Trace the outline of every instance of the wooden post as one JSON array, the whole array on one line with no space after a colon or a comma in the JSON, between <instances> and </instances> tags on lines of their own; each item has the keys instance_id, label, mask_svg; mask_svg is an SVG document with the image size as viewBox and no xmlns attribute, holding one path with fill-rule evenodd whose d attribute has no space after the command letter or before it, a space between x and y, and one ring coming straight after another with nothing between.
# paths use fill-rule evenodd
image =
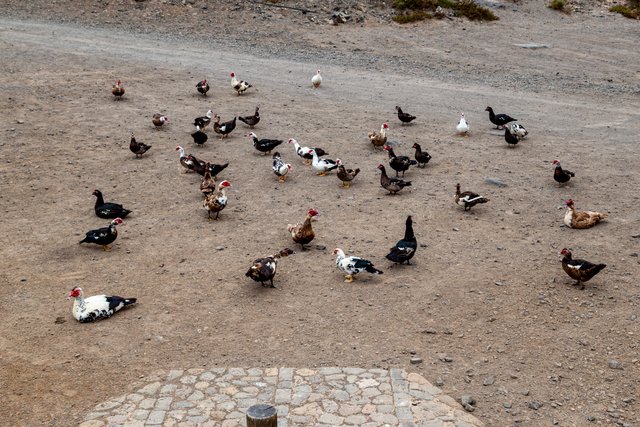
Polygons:
<instances>
[{"instance_id":1,"label":"wooden post","mask_svg":"<svg viewBox=\"0 0 640 427\"><path fill-rule=\"evenodd\" d=\"M247 427L277 427L277 411L274 406L267 404L257 404L248 408L246 415Z\"/></svg>"}]
</instances>

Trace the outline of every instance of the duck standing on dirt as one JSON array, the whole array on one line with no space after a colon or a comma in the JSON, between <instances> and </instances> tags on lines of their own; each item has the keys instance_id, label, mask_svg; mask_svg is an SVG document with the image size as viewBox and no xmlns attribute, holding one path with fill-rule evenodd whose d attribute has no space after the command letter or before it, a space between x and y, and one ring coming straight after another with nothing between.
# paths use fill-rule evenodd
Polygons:
<instances>
[{"instance_id":1,"label":"duck standing on dirt","mask_svg":"<svg viewBox=\"0 0 640 427\"><path fill-rule=\"evenodd\" d=\"M379 132L372 131L368 133L368 137L370 141L374 148L381 148L385 146L387 141L387 137L386 133L389 128L388 123L383 123Z\"/></svg>"},{"instance_id":2,"label":"duck standing on dirt","mask_svg":"<svg viewBox=\"0 0 640 427\"><path fill-rule=\"evenodd\" d=\"M272 169L277 177L278 175L279 182L285 182L289 171L292 170L291 164L286 163L283 161L279 152L275 152L272 157L273 161L272 162Z\"/></svg>"},{"instance_id":3,"label":"duck standing on dirt","mask_svg":"<svg viewBox=\"0 0 640 427\"><path fill-rule=\"evenodd\" d=\"M254 115L246 116L239 116L238 119L252 128L259 123L260 119L259 110L259 106L256 106Z\"/></svg>"},{"instance_id":4,"label":"duck standing on dirt","mask_svg":"<svg viewBox=\"0 0 640 427\"><path fill-rule=\"evenodd\" d=\"M157 129L161 128L164 124L169 122L169 118L167 116L157 113L152 116L152 122L156 128Z\"/></svg>"},{"instance_id":5,"label":"duck standing on dirt","mask_svg":"<svg viewBox=\"0 0 640 427\"><path fill-rule=\"evenodd\" d=\"M359 174L360 170L359 168L353 169L347 169L342 163L341 159L336 159L337 164L338 162L337 176L341 183L341 187L350 188L352 180Z\"/></svg>"},{"instance_id":6,"label":"duck standing on dirt","mask_svg":"<svg viewBox=\"0 0 640 427\"><path fill-rule=\"evenodd\" d=\"M431 159L432 157L428 152L424 151L422 151L421 145L417 143L413 143L412 148L416 150L415 151L414 157L417 163L418 167L424 168Z\"/></svg>"},{"instance_id":7,"label":"duck standing on dirt","mask_svg":"<svg viewBox=\"0 0 640 427\"><path fill-rule=\"evenodd\" d=\"M206 143L208 139L208 135L198 126L197 125L195 130L191 135L195 144L199 146L201 146Z\"/></svg>"},{"instance_id":8,"label":"duck standing on dirt","mask_svg":"<svg viewBox=\"0 0 640 427\"><path fill-rule=\"evenodd\" d=\"M230 83L232 88L236 91L238 95L242 95L246 90L254 86L244 81L240 80L238 80L234 72L230 72L231 81Z\"/></svg>"},{"instance_id":9,"label":"duck standing on dirt","mask_svg":"<svg viewBox=\"0 0 640 427\"><path fill-rule=\"evenodd\" d=\"M495 124L497 129L502 129L507 123L518 120L513 118L506 114L495 114L491 106L487 106L485 110L489 112L489 118L492 123Z\"/></svg>"},{"instance_id":10,"label":"duck standing on dirt","mask_svg":"<svg viewBox=\"0 0 640 427\"><path fill-rule=\"evenodd\" d=\"M220 118L216 113L214 124L214 132L221 135L221 139L226 138L236 127L236 121L237 117L229 121L219 124Z\"/></svg>"},{"instance_id":11,"label":"duck standing on dirt","mask_svg":"<svg viewBox=\"0 0 640 427\"><path fill-rule=\"evenodd\" d=\"M322 77L320 73L320 70L317 70L317 73L312 77L311 81L314 88L319 88L322 82Z\"/></svg>"},{"instance_id":12,"label":"duck standing on dirt","mask_svg":"<svg viewBox=\"0 0 640 427\"><path fill-rule=\"evenodd\" d=\"M286 257L296 252L288 248L286 248L273 255L254 260L252 265L246 273L245 275L257 282L261 283L263 287L266 286L265 282L269 280L271 288L277 288L273 282L277 269L277 264L281 257Z\"/></svg>"},{"instance_id":13,"label":"duck standing on dirt","mask_svg":"<svg viewBox=\"0 0 640 427\"><path fill-rule=\"evenodd\" d=\"M114 95L116 100L120 100L125 93L125 89L123 85L122 84L121 80L118 80L112 87L112 94Z\"/></svg>"},{"instance_id":14,"label":"duck standing on dirt","mask_svg":"<svg viewBox=\"0 0 640 427\"><path fill-rule=\"evenodd\" d=\"M401 124L407 124L411 122L416 119L416 116L414 116L408 113L403 112L403 111L400 106L396 106L395 108L397 112L398 119L403 123Z\"/></svg>"},{"instance_id":15,"label":"duck standing on dirt","mask_svg":"<svg viewBox=\"0 0 640 427\"><path fill-rule=\"evenodd\" d=\"M459 121L457 125L456 126L456 132L461 135L466 136L468 136L470 128L465 116L464 112L459 113L461 116Z\"/></svg>"},{"instance_id":16,"label":"duck standing on dirt","mask_svg":"<svg viewBox=\"0 0 640 427\"><path fill-rule=\"evenodd\" d=\"M344 282L350 283L355 279L355 275L363 271L378 275L383 273L382 271L375 268L372 262L362 258L354 256L347 257L342 249L338 248L334 248L333 255L336 255L336 259L335 263L337 268L346 274Z\"/></svg>"},{"instance_id":17,"label":"duck standing on dirt","mask_svg":"<svg viewBox=\"0 0 640 427\"><path fill-rule=\"evenodd\" d=\"M319 158L317 152L313 149L311 149L307 152L313 156L312 163L312 167L318 172L318 176L325 176L329 172L333 170L338 168L338 164L335 160Z\"/></svg>"},{"instance_id":18,"label":"duck standing on dirt","mask_svg":"<svg viewBox=\"0 0 640 427\"><path fill-rule=\"evenodd\" d=\"M464 210L467 211L477 204L482 203L486 203L491 200L487 198L470 191L460 192L460 186L459 182L456 186L456 192L455 201L458 205L462 204L464 206Z\"/></svg>"},{"instance_id":19,"label":"duck standing on dirt","mask_svg":"<svg viewBox=\"0 0 640 427\"><path fill-rule=\"evenodd\" d=\"M291 236L294 242L300 244L303 250L306 250L305 245L310 243L315 237L315 233L312 227L312 221L316 221L319 214L319 212L314 209L310 209L307 213L303 222L294 225L290 224L287 225L287 229Z\"/></svg>"},{"instance_id":20,"label":"duck standing on dirt","mask_svg":"<svg viewBox=\"0 0 640 427\"><path fill-rule=\"evenodd\" d=\"M504 132L505 130L504 136L505 140L507 143L509 148L515 147L518 143L519 142L519 138L515 135L511 133L508 126L504 126Z\"/></svg>"},{"instance_id":21,"label":"duck standing on dirt","mask_svg":"<svg viewBox=\"0 0 640 427\"><path fill-rule=\"evenodd\" d=\"M208 220L217 220L221 211L226 207L228 200L225 191L226 188L231 187L231 182L224 180L218 184L217 190L208 195L206 195L203 201L203 206L208 212ZM216 213L215 218L210 217L212 213Z\"/></svg>"},{"instance_id":22,"label":"duck standing on dirt","mask_svg":"<svg viewBox=\"0 0 640 427\"><path fill-rule=\"evenodd\" d=\"M203 130L210 124L213 113L213 111L212 110L208 110L206 114L203 116L198 117L194 119L194 123L193 123L195 127Z\"/></svg>"},{"instance_id":23,"label":"duck standing on dirt","mask_svg":"<svg viewBox=\"0 0 640 427\"><path fill-rule=\"evenodd\" d=\"M113 203L104 201L102 192L96 188L92 194L97 197L94 209L95 213L98 217L103 218L124 218L133 211L123 208L122 204Z\"/></svg>"},{"instance_id":24,"label":"duck standing on dirt","mask_svg":"<svg viewBox=\"0 0 640 427\"><path fill-rule=\"evenodd\" d=\"M406 220L405 227L405 233L403 239L399 240L394 247L391 248L389 253L385 257L392 262L402 264L406 262L408 265L415 254L417 247L417 240L414 234L412 217L409 215Z\"/></svg>"},{"instance_id":25,"label":"duck standing on dirt","mask_svg":"<svg viewBox=\"0 0 640 427\"><path fill-rule=\"evenodd\" d=\"M197 83L196 87L198 92L203 95L207 97L207 93L210 89L210 85L208 84L206 79L203 79L203 80Z\"/></svg>"},{"instance_id":26,"label":"duck standing on dirt","mask_svg":"<svg viewBox=\"0 0 640 427\"><path fill-rule=\"evenodd\" d=\"M271 151L279 145L283 143L283 140L275 139L268 139L264 138L260 139L257 136L254 132L250 132L250 133L244 136L251 138L253 146L256 150L264 154L271 153Z\"/></svg>"},{"instance_id":27,"label":"duck standing on dirt","mask_svg":"<svg viewBox=\"0 0 640 427\"><path fill-rule=\"evenodd\" d=\"M136 159L140 157L149 150L153 146L138 142L137 142L133 132L131 133L130 146L130 151L134 153L136 155Z\"/></svg>"},{"instance_id":28,"label":"duck standing on dirt","mask_svg":"<svg viewBox=\"0 0 640 427\"><path fill-rule=\"evenodd\" d=\"M585 289L584 283L592 278L606 267L606 264L596 264L580 259L572 259L572 252L565 248L559 253L563 255L562 264L563 269L572 279L577 280L576 285L580 285L581 290Z\"/></svg>"},{"instance_id":29,"label":"duck standing on dirt","mask_svg":"<svg viewBox=\"0 0 640 427\"><path fill-rule=\"evenodd\" d=\"M389 163L390 167L396 171L396 178L399 174L401 171L404 178L405 171L408 170L411 165L416 165L418 164L416 160L412 160L407 156L397 156L391 146L385 145L384 150L388 152Z\"/></svg>"},{"instance_id":30,"label":"duck standing on dirt","mask_svg":"<svg viewBox=\"0 0 640 427\"><path fill-rule=\"evenodd\" d=\"M118 232L116 226L124 223L124 221L120 218L114 218L111 222L107 227L97 229L87 232L85 238L79 242L80 244L85 243L91 243L101 245L104 251L110 251L110 247L108 245L114 242L118 236Z\"/></svg>"},{"instance_id":31,"label":"duck standing on dirt","mask_svg":"<svg viewBox=\"0 0 640 427\"><path fill-rule=\"evenodd\" d=\"M554 168L554 172L553 176L554 180L560 184L561 186L569 182L572 177L575 177L575 173L562 168L559 160L554 160L553 162Z\"/></svg>"},{"instance_id":32,"label":"duck standing on dirt","mask_svg":"<svg viewBox=\"0 0 640 427\"><path fill-rule=\"evenodd\" d=\"M395 194L404 188L412 185L411 181L406 181L402 179L398 178L389 177L386 172L386 168L381 163L376 167L381 170L381 176L380 183L383 188L389 191L389 194Z\"/></svg>"}]
</instances>

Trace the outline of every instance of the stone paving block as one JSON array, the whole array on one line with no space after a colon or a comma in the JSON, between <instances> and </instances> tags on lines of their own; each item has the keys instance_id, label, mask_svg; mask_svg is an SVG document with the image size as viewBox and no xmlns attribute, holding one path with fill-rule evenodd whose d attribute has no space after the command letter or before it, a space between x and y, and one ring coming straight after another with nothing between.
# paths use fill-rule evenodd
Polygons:
<instances>
[{"instance_id":1,"label":"stone paving block","mask_svg":"<svg viewBox=\"0 0 640 427\"><path fill-rule=\"evenodd\" d=\"M210 382L215 379L217 375L214 373L210 371L205 371L198 376L198 380L206 382Z\"/></svg>"},{"instance_id":2,"label":"stone paving block","mask_svg":"<svg viewBox=\"0 0 640 427\"><path fill-rule=\"evenodd\" d=\"M158 398L155 405L155 409L162 410L169 410L173 399L172 397L160 397L162 398Z\"/></svg>"},{"instance_id":3,"label":"stone paving block","mask_svg":"<svg viewBox=\"0 0 640 427\"><path fill-rule=\"evenodd\" d=\"M167 413L167 416L172 418L178 421L182 420L185 416L186 415L186 411L184 410L172 410Z\"/></svg>"},{"instance_id":4,"label":"stone paving block","mask_svg":"<svg viewBox=\"0 0 640 427\"><path fill-rule=\"evenodd\" d=\"M394 406L392 405L377 405L376 407L376 411L379 413L387 414L389 413L393 413L394 411Z\"/></svg>"},{"instance_id":5,"label":"stone paving block","mask_svg":"<svg viewBox=\"0 0 640 427\"><path fill-rule=\"evenodd\" d=\"M146 424L154 425L161 424L163 423L166 413L166 411L154 410L148 416Z\"/></svg>"},{"instance_id":6,"label":"stone paving block","mask_svg":"<svg viewBox=\"0 0 640 427\"><path fill-rule=\"evenodd\" d=\"M292 368L281 368L280 367L278 376L280 381L290 381L293 379L293 375L294 369Z\"/></svg>"},{"instance_id":7,"label":"stone paving block","mask_svg":"<svg viewBox=\"0 0 640 427\"><path fill-rule=\"evenodd\" d=\"M238 408L243 408L245 409L256 404L258 402L256 398L248 398L244 399L239 399L237 400L238 404Z\"/></svg>"},{"instance_id":8,"label":"stone paving block","mask_svg":"<svg viewBox=\"0 0 640 427\"><path fill-rule=\"evenodd\" d=\"M343 424L344 420L344 418L336 415L334 414L327 414L325 413L320 416L318 420L319 422L327 424L334 426L338 426Z\"/></svg>"},{"instance_id":9,"label":"stone paving block","mask_svg":"<svg viewBox=\"0 0 640 427\"><path fill-rule=\"evenodd\" d=\"M178 402L173 402L172 407L175 409L182 409L191 408L195 406L195 405L193 402L189 401L176 401Z\"/></svg>"},{"instance_id":10,"label":"stone paving block","mask_svg":"<svg viewBox=\"0 0 640 427\"><path fill-rule=\"evenodd\" d=\"M363 415L355 414L357 415L351 415L345 418L344 423L348 425L360 425L364 424L367 420L367 419L368 418Z\"/></svg>"},{"instance_id":11,"label":"stone paving block","mask_svg":"<svg viewBox=\"0 0 640 427\"><path fill-rule=\"evenodd\" d=\"M163 384L160 382L155 382L149 384L138 390L138 394L139 393L147 395L154 395L161 386Z\"/></svg>"},{"instance_id":12,"label":"stone paving block","mask_svg":"<svg viewBox=\"0 0 640 427\"><path fill-rule=\"evenodd\" d=\"M262 377L263 376L264 372L262 369L258 368L251 368L247 370L247 374L251 376L260 377Z\"/></svg>"},{"instance_id":13,"label":"stone paving block","mask_svg":"<svg viewBox=\"0 0 640 427\"><path fill-rule=\"evenodd\" d=\"M340 368L334 367L323 367L318 369L318 371L321 375L326 376L341 373L344 371Z\"/></svg>"},{"instance_id":14,"label":"stone paving block","mask_svg":"<svg viewBox=\"0 0 640 427\"><path fill-rule=\"evenodd\" d=\"M103 418L109 415L109 413L107 412L90 412L85 416L85 420L91 420L101 418Z\"/></svg>"},{"instance_id":15,"label":"stone paving block","mask_svg":"<svg viewBox=\"0 0 640 427\"><path fill-rule=\"evenodd\" d=\"M278 389L277 391L276 389L275 402L276 404L289 403L291 400L291 390L289 389Z\"/></svg>"},{"instance_id":16,"label":"stone paving block","mask_svg":"<svg viewBox=\"0 0 640 427\"><path fill-rule=\"evenodd\" d=\"M347 401L350 397L349 393L343 390L334 390L330 395L331 398L338 401Z\"/></svg>"},{"instance_id":17,"label":"stone paving block","mask_svg":"<svg viewBox=\"0 0 640 427\"><path fill-rule=\"evenodd\" d=\"M146 420L148 417L150 412L149 410L145 410L137 409L139 410L135 410L132 414L132 418L135 420Z\"/></svg>"},{"instance_id":18,"label":"stone paving block","mask_svg":"<svg viewBox=\"0 0 640 427\"><path fill-rule=\"evenodd\" d=\"M144 397L142 394L135 393L132 393L128 395L127 394L126 400L132 402L138 402L145 398Z\"/></svg>"},{"instance_id":19,"label":"stone paving block","mask_svg":"<svg viewBox=\"0 0 640 427\"><path fill-rule=\"evenodd\" d=\"M325 412L330 413L334 413L338 411L339 405L338 403L332 400L326 399L325 398L322 402L322 406Z\"/></svg>"},{"instance_id":20,"label":"stone paving block","mask_svg":"<svg viewBox=\"0 0 640 427\"><path fill-rule=\"evenodd\" d=\"M399 420L404 422L413 420L413 414L410 407L396 407L395 410L395 414Z\"/></svg>"},{"instance_id":21,"label":"stone paving block","mask_svg":"<svg viewBox=\"0 0 640 427\"><path fill-rule=\"evenodd\" d=\"M390 371L390 377L393 379L405 379L406 375L404 370L392 368Z\"/></svg>"},{"instance_id":22,"label":"stone paving block","mask_svg":"<svg viewBox=\"0 0 640 427\"><path fill-rule=\"evenodd\" d=\"M174 393L177 388L177 385L175 384L165 384L160 390L160 395L163 395L170 394ZM140 401L142 399L142 395L137 395L141 397Z\"/></svg>"},{"instance_id":23,"label":"stone paving block","mask_svg":"<svg viewBox=\"0 0 640 427\"><path fill-rule=\"evenodd\" d=\"M197 380L197 376L193 375L186 375L182 377L181 377L179 381L183 384L195 384L195 383Z\"/></svg>"},{"instance_id":24,"label":"stone paving block","mask_svg":"<svg viewBox=\"0 0 640 427\"><path fill-rule=\"evenodd\" d=\"M154 408L156 402L156 398L145 398L138 404L138 408L143 409L150 409Z\"/></svg>"},{"instance_id":25,"label":"stone paving block","mask_svg":"<svg viewBox=\"0 0 640 427\"><path fill-rule=\"evenodd\" d=\"M127 421L127 416L125 415L115 415L107 418L107 423L109 426L116 425L120 425Z\"/></svg>"},{"instance_id":26,"label":"stone paving block","mask_svg":"<svg viewBox=\"0 0 640 427\"><path fill-rule=\"evenodd\" d=\"M374 421L385 424L397 425L398 424L398 420L396 416L392 414L386 413L376 413L371 415L371 419Z\"/></svg>"},{"instance_id":27,"label":"stone paving block","mask_svg":"<svg viewBox=\"0 0 640 427\"><path fill-rule=\"evenodd\" d=\"M100 420L89 420L81 423L78 427L103 427L107 424L104 421Z\"/></svg>"},{"instance_id":28,"label":"stone paving block","mask_svg":"<svg viewBox=\"0 0 640 427\"><path fill-rule=\"evenodd\" d=\"M198 390L203 390L209 387L209 382L205 381L199 381L195 383L194 388Z\"/></svg>"},{"instance_id":29,"label":"stone paving block","mask_svg":"<svg viewBox=\"0 0 640 427\"><path fill-rule=\"evenodd\" d=\"M166 381L172 381L182 376L184 372L183 370L170 370L166 377Z\"/></svg>"}]
</instances>

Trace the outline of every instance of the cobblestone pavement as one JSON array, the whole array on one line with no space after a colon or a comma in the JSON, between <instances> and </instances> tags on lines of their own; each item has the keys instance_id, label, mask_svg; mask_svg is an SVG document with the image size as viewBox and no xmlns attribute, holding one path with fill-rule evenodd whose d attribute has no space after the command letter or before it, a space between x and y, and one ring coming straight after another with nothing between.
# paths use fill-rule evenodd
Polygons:
<instances>
[{"instance_id":1,"label":"cobblestone pavement","mask_svg":"<svg viewBox=\"0 0 640 427\"><path fill-rule=\"evenodd\" d=\"M120 396L99 404L86 415L79 427L132 426L144 426L148 425L222 427L246 426L246 409L257 403L268 403L277 407L279 427L301 426L358 426L447 427L479 427L485 425L463 410L455 400L445 395L421 376L401 369L372 369L325 367L314 369L276 368L258 369L226 368L175 370L149 378L133 393Z\"/></svg>"}]
</instances>

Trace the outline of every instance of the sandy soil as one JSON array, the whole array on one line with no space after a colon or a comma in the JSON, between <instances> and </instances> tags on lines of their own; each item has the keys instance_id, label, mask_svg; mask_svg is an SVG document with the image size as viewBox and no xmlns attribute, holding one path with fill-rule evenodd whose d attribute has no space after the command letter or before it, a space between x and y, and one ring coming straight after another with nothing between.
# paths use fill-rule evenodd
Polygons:
<instances>
[{"instance_id":1,"label":"sandy soil","mask_svg":"<svg viewBox=\"0 0 640 427\"><path fill-rule=\"evenodd\" d=\"M8 425L74 425L93 404L129 390L129 384L159 369L208 366L333 366L402 367L420 373L455 398L471 393L479 402L474 414L491 426L636 425L640 424L638 338L638 204L640 56L637 50L638 24L591 6L588 13L565 15L548 10L542 2L510 3L496 12L501 20L487 25L447 19L403 27L387 22L388 10L377 7L365 21L336 26L288 11L258 12L246 3L218 2L206 9L157 2L96 2L81 11L65 2L32 2L24 6L4 1L9 17L1 17L0 204L3 214L0 244L1 374L3 397L0 416ZM258 103L263 119L254 131L261 137L299 140L304 145L317 145L362 171L350 189L341 189L336 176L318 177L295 157L290 145L279 150L295 168L284 185L271 173L271 160L253 150L241 123L229 139L195 147L189 135L193 118L211 108L226 119L251 113ZM408 154L416 141L434 156L426 170L410 169L411 190L389 197L380 186L377 167L387 156L372 150L365 135L388 120L398 154ZM253 259L293 244L285 229L312 207L321 212L312 248L282 260L276 281L282 290L264 289L243 275ZM232 182L228 207L217 222L207 222L195 174L183 174L175 150L177 143L203 159L232 164L219 176ZM90 294L106 292L139 299L139 305L106 321L82 326L73 320L65 295L75 285ZM111 252L76 244L87 231L107 224L93 214L93 188L132 209ZM558 252L570 246L576 255L608 266L580 292L561 270ZM385 274L345 284L330 252L337 246L373 261ZM420 247L413 266L392 267L383 255L403 235L405 215L412 214ZM563 228L561 199L572 197L579 208L609 212L610 220L588 231ZM483 112L488 104L521 120L530 136L511 150ZM453 203L456 182L492 199L467 213ZM555 157L578 175L567 187L559 189L551 177ZM238 98L227 83L230 70L256 86ZM140 160L128 150L129 131L154 147ZM452 131L462 109L472 125L471 138L456 137ZM393 113L396 104L419 117L411 126L401 126ZM128 89L123 101L114 101L109 87L120 78ZM204 76L213 83L209 98L198 96L193 86ZM149 121L154 112L167 113L172 123L159 131ZM311 89L310 78L318 67L325 78L320 90ZM533 50L514 46L527 41L550 47ZM507 187L489 185L485 178L500 178ZM410 365L411 352L424 359L422 364ZM221 24L202 28L200 18ZM610 369L611 360L619 361L624 369ZM166 14L160 21L154 7Z\"/></svg>"}]
</instances>

